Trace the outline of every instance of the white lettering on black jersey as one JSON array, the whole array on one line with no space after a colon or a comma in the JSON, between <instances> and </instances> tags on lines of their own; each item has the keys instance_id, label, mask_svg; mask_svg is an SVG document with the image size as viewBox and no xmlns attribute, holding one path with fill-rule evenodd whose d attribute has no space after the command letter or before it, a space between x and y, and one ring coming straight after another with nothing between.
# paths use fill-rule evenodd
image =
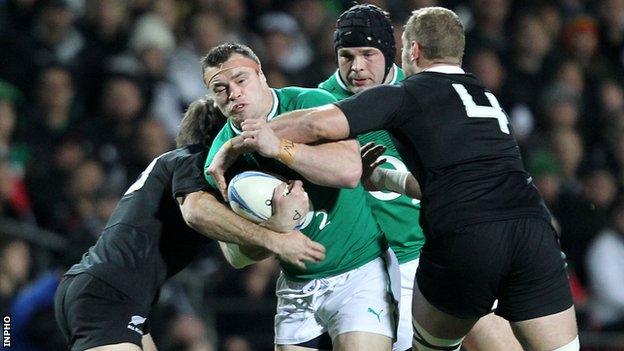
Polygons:
<instances>
[{"instance_id":1,"label":"white lettering on black jersey","mask_svg":"<svg viewBox=\"0 0 624 351\"><path fill-rule=\"evenodd\" d=\"M514 138L506 116L495 97L471 74L448 74L433 72L422 72L405 79L400 85L375 87L335 104L347 117L352 136L373 130L386 129L400 142L399 152L410 170L418 180L423 191L421 225L429 237L438 233L454 230L463 225L529 215L539 216L550 220L550 216L537 190L531 182L527 182L529 176L524 169L518 146Z\"/></svg>"}]
</instances>

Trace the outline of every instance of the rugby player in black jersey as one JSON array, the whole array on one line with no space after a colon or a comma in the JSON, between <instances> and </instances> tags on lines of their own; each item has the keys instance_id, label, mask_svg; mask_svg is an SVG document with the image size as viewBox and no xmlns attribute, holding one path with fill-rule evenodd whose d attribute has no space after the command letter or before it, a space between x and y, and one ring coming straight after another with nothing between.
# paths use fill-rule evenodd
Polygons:
<instances>
[{"instance_id":1,"label":"rugby player in black jersey","mask_svg":"<svg viewBox=\"0 0 624 351\"><path fill-rule=\"evenodd\" d=\"M288 113L272 120L269 125L283 141L286 151L296 160L298 143L311 143L321 140L341 140L374 130L387 129L398 142L400 153L412 175L404 177L388 177L399 180L397 188L413 196L422 194L421 222L426 238L416 276L418 288L414 292L413 306L414 346L415 350L459 350L462 340L478 319L489 312L496 298L499 302L496 313L511 322L513 332L526 350L579 351L578 335L573 303L556 233L552 227L550 215L531 179L524 169L518 147L505 114L494 95L476 78L461 69L465 40L463 26L454 12L439 6L415 10L407 23L403 35L402 66L408 78L398 85L384 85L369 89L332 105ZM251 119L242 123L244 144L257 150L262 148L261 132L267 123L260 119Z\"/></svg>"},{"instance_id":2,"label":"rugby player in black jersey","mask_svg":"<svg viewBox=\"0 0 624 351\"><path fill-rule=\"evenodd\" d=\"M212 121L216 112L212 101L203 99L193 103L182 122L177 140L178 148L154 159L137 180L124 194L97 242L83 257L81 261L66 272L55 297L55 311L58 324L68 340L70 350L96 350L100 351L127 350L157 350L149 333L149 317L151 306L156 302L159 290L166 280L190 264L213 239L238 244L251 249L247 253L258 259L274 253L283 260L305 269L305 261L318 262L324 258L324 248L301 233L291 230L297 223L292 219L294 211L307 212L308 200L300 181L294 182L289 193L284 195L285 183L276 188L274 199L275 215L261 225L254 224L238 216L222 204L208 191L211 187L205 182L202 170L212 133ZM275 228L286 233L273 231L267 228Z\"/></svg>"}]
</instances>

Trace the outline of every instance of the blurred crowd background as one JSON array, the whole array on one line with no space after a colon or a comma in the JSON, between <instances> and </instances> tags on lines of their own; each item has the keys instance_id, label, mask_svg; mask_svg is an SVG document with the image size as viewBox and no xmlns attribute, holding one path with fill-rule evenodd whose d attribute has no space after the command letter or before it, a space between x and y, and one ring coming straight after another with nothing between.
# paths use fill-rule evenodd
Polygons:
<instances>
[{"instance_id":1,"label":"blurred crowd background","mask_svg":"<svg viewBox=\"0 0 624 351\"><path fill-rule=\"evenodd\" d=\"M171 149L184 108L193 100L206 94L198 60L212 47L227 40L246 43L257 52L272 87L292 85L314 87L336 70L333 33L337 15L355 2L323 0L0 0L0 303L3 315L12 317L12 350L64 350L64 344L53 320L52 297L60 275L94 243L122 193L154 157ZM624 350L624 103L624 0L583 1L493 0L450 1L367 0L391 12L399 53L401 28L412 10L424 6L440 5L456 10L465 25L468 40L463 68L477 75L497 96L508 113L526 165L556 219L569 270L585 350ZM272 350L274 298L274 283L279 266L271 259L239 272L229 268L216 248L166 284L152 319L152 334L162 351L257 351Z\"/></svg>"}]
</instances>

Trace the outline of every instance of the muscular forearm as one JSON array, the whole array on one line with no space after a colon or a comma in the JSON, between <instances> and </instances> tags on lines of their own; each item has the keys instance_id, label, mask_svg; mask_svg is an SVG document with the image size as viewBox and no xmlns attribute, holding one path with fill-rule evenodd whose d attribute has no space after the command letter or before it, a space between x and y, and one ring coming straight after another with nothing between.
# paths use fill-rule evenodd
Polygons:
<instances>
[{"instance_id":1,"label":"muscular forearm","mask_svg":"<svg viewBox=\"0 0 624 351\"><path fill-rule=\"evenodd\" d=\"M273 119L269 124L279 138L288 139L298 143L309 144L321 140L339 140L346 139L349 135L349 127L344 115L335 105L324 105L317 108L293 111L282 115L278 118Z\"/></svg>"},{"instance_id":2,"label":"muscular forearm","mask_svg":"<svg viewBox=\"0 0 624 351\"><path fill-rule=\"evenodd\" d=\"M257 246L275 253L275 243L278 233L248 221L237 215L221 203L212 195L206 192L198 192L187 195L182 201L181 208L184 217L188 225L200 233L210 238L221 241L242 245Z\"/></svg>"},{"instance_id":3,"label":"muscular forearm","mask_svg":"<svg viewBox=\"0 0 624 351\"><path fill-rule=\"evenodd\" d=\"M324 186L340 188L354 188L359 182L362 170L362 166L359 154L359 146L356 140L347 140L345 141L335 142L310 146L303 144L296 144L296 149L294 162L288 166L297 172L313 183Z\"/></svg>"},{"instance_id":4,"label":"muscular forearm","mask_svg":"<svg viewBox=\"0 0 624 351\"><path fill-rule=\"evenodd\" d=\"M311 121L308 115L314 111L314 109L305 109L303 110L298 110L286 113L277 118L273 119L269 124L277 136L282 139L288 139L298 143L302 143L306 144L315 142L319 140L319 136L313 134L309 124Z\"/></svg>"}]
</instances>

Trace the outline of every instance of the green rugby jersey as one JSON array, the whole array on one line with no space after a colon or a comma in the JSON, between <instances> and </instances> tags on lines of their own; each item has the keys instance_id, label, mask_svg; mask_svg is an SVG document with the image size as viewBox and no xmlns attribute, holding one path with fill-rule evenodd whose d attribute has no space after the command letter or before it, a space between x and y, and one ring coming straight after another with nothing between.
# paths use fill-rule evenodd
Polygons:
<instances>
[{"instance_id":1,"label":"green rugby jersey","mask_svg":"<svg viewBox=\"0 0 624 351\"><path fill-rule=\"evenodd\" d=\"M248 153L241 157L225 175L228 181L235 175L246 170L258 170L277 174L291 180L298 179L302 180L313 207L306 217L301 230L305 235L325 246L326 250L326 259L319 263L307 263L305 271L293 266L282 263L282 269L289 279L298 280L308 280L336 275L357 268L381 256L387 246L385 239L366 201L366 190L360 185L354 189L340 189L324 187L313 184L277 160L265 158L256 153ZM267 119L269 120L280 114L299 109L315 107L336 101L334 97L322 90L293 87L287 87L282 89L272 89L274 101L272 110ZM241 133L229 120L214 140L206 160L205 169L210 165L216 153L227 141ZM211 176L206 175L207 181L216 189L216 184Z\"/></svg>"},{"instance_id":2,"label":"green rugby jersey","mask_svg":"<svg viewBox=\"0 0 624 351\"><path fill-rule=\"evenodd\" d=\"M406 196L391 192L379 192L367 192L367 199L380 226L385 233L389 244L397 256L399 263L404 263L418 258L425 239L423 231L418 222L420 214L420 201ZM372 142L386 146L386 151L383 157L388 161L380 167L408 171L387 131L374 131L357 136L361 145ZM353 95L341 79L338 70L325 81L319 84L319 88L326 90L339 100L347 98ZM404 78L403 72L398 66L394 65L396 74L390 84L396 84Z\"/></svg>"}]
</instances>

